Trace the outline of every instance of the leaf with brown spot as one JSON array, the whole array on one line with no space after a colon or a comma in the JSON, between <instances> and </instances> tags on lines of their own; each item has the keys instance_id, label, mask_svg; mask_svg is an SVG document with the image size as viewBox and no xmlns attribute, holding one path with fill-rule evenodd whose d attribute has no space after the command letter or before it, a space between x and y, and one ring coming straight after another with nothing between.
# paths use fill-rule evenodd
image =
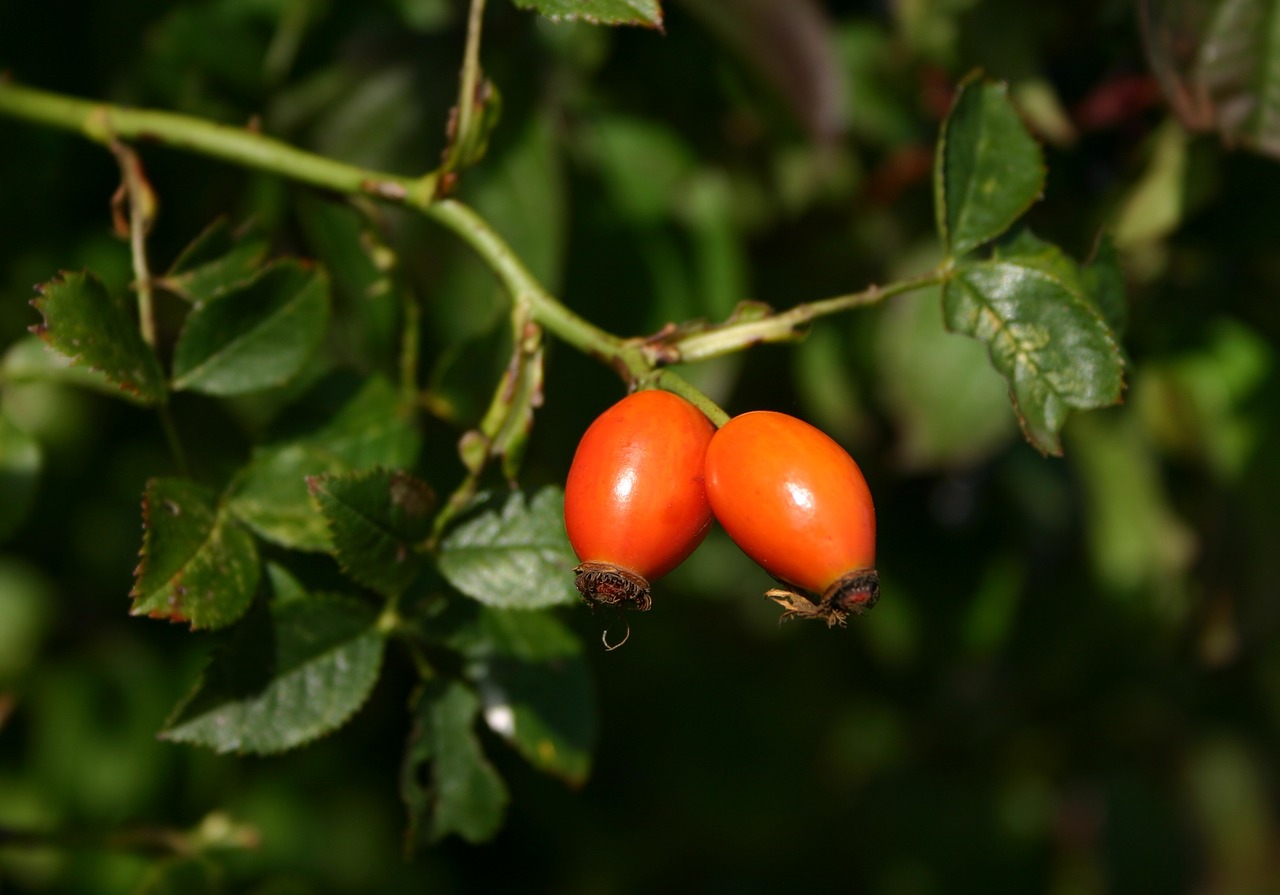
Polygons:
<instances>
[{"instance_id":1,"label":"leaf with brown spot","mask_svg":"<svg viewBox=\"0 0 1280 895\"><path fill-rule=\"evenodd\" d=\"M64 272L58 277L37 287L40 295L30 303L43 315L43 322L30 328L53 350L75 364L101 373L116 387L145 404L162 403L166 397L165 375L154 352L143 339L137 325L122 299L112 296L98 277L88 272Z\"/></svg>"},{"instance_id":2,"label":"leaf with brown spot","mask_svg":"<svg viewBox=\"0 0 1280 895\"><path fill-rule=\"evenodd\" d=\"M416 576L421 564L414 547L429 535L436 499L429 485L406 472L379 469L354 473L311 477L308 482L314 502L328 524L333 552L347 575L359 584L389 596L401 594Z\"/></svg>"},{"instance_id":3,"label":"leaf with brown spot","mask_svg":"<svg viewBox=\"0 0 1280 895\"><path fill-rule=\"evenodd\" d=\"M192 629L225 627L239 619L249 607L257 587L260 574L257 549L253 537L217 501L211 490L182 479L152 479L147 485L143 498L144 540L133 590L132 614L190 623Z\"/></svg>"}]
</instances>

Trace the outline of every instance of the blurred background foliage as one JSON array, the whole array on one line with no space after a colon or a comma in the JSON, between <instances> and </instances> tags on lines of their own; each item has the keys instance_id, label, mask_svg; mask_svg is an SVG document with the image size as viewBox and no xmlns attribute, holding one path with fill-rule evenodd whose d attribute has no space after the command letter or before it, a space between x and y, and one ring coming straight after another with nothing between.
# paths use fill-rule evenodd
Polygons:
<instances>
[{"instance_id":1,"label":"blurred background foliage","mask_svg":"<svg viewBox=\"0 0 1280 895\"><path fill-rule=\"evenodd\" d=\"M1070 421L1064 459L1044 459L1025 443L981 345L944 332L935 297L923 293L821 323L799 346L767 346L682 371L733 413L765 407L802 415L838 437L862 464L878 501L884 599L848 631L777 622L766 579L720 532L664 583L621 652L588 651L601 723L593 776L577 791L537 774L501 748L489 750L513 792L507 826L485 846L450 840L405 860L396 783L412 672L393 663L353 725L285 757L235 759L154 738L205 658L206 638L127 616L143 482L170 464L152 415L71 385L20 383L12 353L0 398L0 829L49 832L69 847L32 847L0 837L0 891L445 892L523 890L600 895L696 887L709 892L1252 892L1272 891L1280 870L1275 756L1280 745L1280 403L1277 231L1280 173L1260 121L1205 117L1233 94L1181 92L1191 62L1163 50L1217 4L976 0L668 0L665 33L552 23L491 2L482 57L504 103L487 159L463 177L461 191L567 305L614 332L639 335L688 318L721 319L748 297L781 308L929 269L941 253L932 230L931 149L954 84L975 66L1005 80L1048 154L1049 185L1030 225L1083 258L1108 228L1129 277L1126 403ZM0 67L31 86L244 123L342 160L413 174L436 164L460 63L466 9L458 0L129 2L48 0L0 27ZM380 251L351 209L277 179L175 152L143 149L162 206L151 254L167 260L218 216L329 266L350 331L335 326L333 351L364 367L393 364L394 312L366 292ZM0 345L12 344L35 322L31 287L62 269L91 268L120 289L130 278L128 247L111 234L108 200L119 178L110 154L65 134L0 120ZM482 414L506 353L505 302L494 279L456 240L422 220L377 209L386 242L425 304L426 455L432 481L457 481L456 438ZM579 432L622 391L613 373L555 344L523 483L561 482ZM211 467L232 469L273 409L265 399L232 410L193 397L174 411ZM164 827L239 848L168 869L136 841ZM580 607L561 615L592 645L600 623ZM1235 71L1210 73L1222 91L1258 83Z\"/></svg>"}]
</instances>

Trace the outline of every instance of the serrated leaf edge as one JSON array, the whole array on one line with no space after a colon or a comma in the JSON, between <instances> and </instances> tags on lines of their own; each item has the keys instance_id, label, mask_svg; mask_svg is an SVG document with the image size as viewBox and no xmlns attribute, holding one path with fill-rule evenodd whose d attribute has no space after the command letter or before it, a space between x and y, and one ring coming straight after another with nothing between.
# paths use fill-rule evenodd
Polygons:
<instances>
[{"instance_id":1,"label":"serrated leaf edge","mask_svg":"<svg viewBox=\"0 0 1280 895\"><path fill-rule=\"evenodd\" d=\"M272 271L288 264L297 264L300 269L317 277L320 282L327 310L329 305L329 279L325 268L295 257L277 259L259 270L256 275L243 283L239 288L222 292L215 297L194 303L193 314L214 303L225 300L228 296L253 286ZM179 375L175 373L171 385L174 390L201 391L189 385L194 378L220 360L243 338L242 334ZM279 316L291 312L297 300L297 295L312 288L310 282L278 309L260 322L257 328L275 321ZM251 391L257 391L280 386L288 382L296 372L267 381L260 387ZM176 355L187 331L185 326L174 349Z\"/></svg>"},{"instance_id":2,"label":"serrated leaf edge","mask_svg":"<svg viewBox=\"0 0 1280 895\"><path fill-rule=\"evenodd\" d=\"M323 507L321 491L381 532L389 539L407 548L411 553L415 553L415 545L391 531L377 521L357 510L348 503L340 500L325 488L327 483L337 478L348 478L352 480L365 480L379 474L403 475L416 480L430 489L429 485L407 471L389 469L380 465L351 473L331 473L305 477L314 509L324 520L329 536L328 552L337 560L341 572L360 586L385 594L384 589L367 582L361 574L354 573L338 554L334 534L335 521Z\"/></svg>"},{"instance_id":3,"label":"serrated leaf edge","mask_svg":"<svg viewBox=\"0 0 1280 895\"><path fill-rule=\"evenodd\" d=\"M1113 332L1098 308L1076 289L1062 279L1039 268L1020 264L1008 259L987 259L952 269L944 283L944 289L955 275L967 269L998 264L1006 264L1019 267L1033 275L1055 284L1071 297L1075 304L1098 323L1104 335L1109 349L1120 371L1120 381L1115 399L1103 404L1080 404L1062 399L1062 405L1076 412L1099 409L1121 403L1127 386L1124 375L1125 359ZM1025 440L1045 455L1061 456L1061 426L1052 432L1052 443L1046 446L1029 428L1028 420L1009 377L997 368L998 372L1008 385L1008 393ZM1028 360L1026 364L1048 388L1061 398L1063 394L1053 387L1051 380L1041 372L1038 365ZM1007 322L992 310L988 301L980 297L982 308L998 321L998 329L1003 334L1007 328ZM974 338L986 345L990 357L993 340L979 339L971 333L954 330L947 324L948 331ZM1026 357L1022 352L1018 352L1019 359Z\"/></svg>"},{"instance_id":4,"label":"serrated leaf edge","mask_svg":"<svg viewBox=\"0 0 1280 895\"><path fill-rule=\"evenodd\" d=\"M635 11L635 18L630 20L622 19L602 19L597 16L579 13L565 14L547 14L537 7L535 0L515 0L515 4L520 8L532 11L555 23L578 21L584 21L590 24L600 26L635 26L649 28L665 34L664 17L660 0L654 0L657 11L657 19L651 20L646 16L629 0L623 0L627 6Z\"/></svg>"},{"instance_id":5,"label":"serrated leaf edge","mask_svg":"<svg viewBox=\"0 0 1280 895\"><path fill-rule=\"evenodd\" d=\"M283 754L307 746L340 730L366 705L381 675L381 667L385 660L386 637L379 629L375 619L359 637L363 637L370 633L376 633L380 652L378 664L379 672L373 676L366 690L352 705L349 711L343 715L330 727L278 749L223 748L173 734L172 727L184 709L199 693L205 681L205 675L215 659L218 651L226 646L218 647L209 657L190 689L169 714L157 736L161 740L212 749L216 754L253 755L267 756ZM366 605L359 600L338 594L316 593L310 594L304 599L308 602L326 602Z\"/></svg>"},{"instance_id":6,"label":"serrated leaf edge","mask_svg":"<svg viewBox=\"0 0 1280 895\"><path fill-rule=\"evenodd\" d=\"M1042 198L1048 173L1042 146L1023 121L1023 127L1028 137L1038 147L1037 164L1039 171L1040 189L1012 217L1005 228L982 240L961 246L953 245L950 230L947 221L949 205L946 199L946 161L949 133L953 114L967 90L975 87L994 87L1005 97L1015 115L1022 121L1021 115L1008 98L1008 82L988 77L978 68L961 80L949 110L940 130L935 151L934 168L934 197L935 221L940 240L949 257L959 258L999 238L1038 201Z\"/></svg>"},{"instance_id":7,"label":"serrated leaf edge","mask_svg":"<svg viewBox=\"0 0 1280 895\"><path fill-rule=\"evenodd\" d=\"M88 270L76 271L60 270L53 278L35 286L38 296L28 302L42 316L42 322L27 327L28 332L34 334L45 343L46 349L65 359L68 363L102 375L107 382L145 406L163 403L167 396L167 390L164 371L154 353L148 345L148 365L152 367L151 373L156 377L157 396L153 398L144 394L138 386L128 380L118 381L104 369L83 361L83 353L69 355L60 350L51 342L49 322L43 303L48 290L55 287L70 286L68 278L76 276L86 280L98 277ZM106 286L98 282L106 295Z\"/></svg>"},{"instance_id":8,"label":"serrated leaf edge","mask_svg":"<svg viewBox=\"0 0 1280 895\"><path fill-rule=\"evenodd\" d=\"M149 539L152 528L150 494L152 485L162 479L151 478L144 487L142 501L142 517L144 533L138 556L138 561L133 573L134 582L128 594L135 604L130 610L130 616L144 616L155 619L166 619L175 624L188 623L191 631L216 629L209 626L198 625L195 620L175 615L167 616L137 609L137 601L147 599L148 595L141 592L141 579L147 567ZM206 547L213 533L222 523L237 526L243 525L219 500L213 502L214 521L209 533L182 563L183 568ZM216 627L223 628L233 624L247 613L252 604L251 599L240 615ZM166 580L158 589L164 589L179 577L180 573ZM187 483L200 487L197 483Z\"/></svg>"}]
</instances>

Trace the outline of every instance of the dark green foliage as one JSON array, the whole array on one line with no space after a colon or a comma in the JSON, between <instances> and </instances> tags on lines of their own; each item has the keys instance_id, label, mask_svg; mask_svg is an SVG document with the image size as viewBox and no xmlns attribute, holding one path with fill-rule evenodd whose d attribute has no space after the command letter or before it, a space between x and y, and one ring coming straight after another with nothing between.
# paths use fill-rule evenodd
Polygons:
<instances>
[{"instance_id":1,"label":"dark green foliage","mask_svg":"<svg viewBox=\"0 0 1280 895\"><path fill-rule=\"evenodd\" d=\"M357 583L389 596L396 596L403 592L419 571L420 562L416 551L429 532L436 501L430 486L408 473L376 469L369 472L316 477L309 480L310 489L320 511L328 524L333 552L347 575Z\"/></svg>"},{"instance_id":2,"label":"dark green foliage","mask_svg":"<svg viewBox=\"0 0 1280 895\"><path fill-rule=\"evenodd\" d=\"M294 748L339 728L365 703L377 679L382 664L385 636L376 626L377 612L365 603L326 594L280 603L261 618L249 617L226 644L216 650L194 689L167 721L161 735L166 739L210 747L220 752L270 754Z\"/></svg>"},{"instance_id":3,"label":"dark green foliage","mask_svg":"<svg viewBox=\"0 0 1280 895\"><path fill-rule=\"evenodd\" d=\"M471 125L450 130L469 19L465 2L111 4L93 0L68 19L56 6L29 3L0 38L0 456L0 891L85 893L758 892L1262 892L1273 886L1280 800L1271 757L1279 752L1280 326L1275 238L1274 2L1143 4L1144 49L1129 4L974 2L875 5L792 0L488 0ZM724 337L806 303L820 310L775 345L732 340L724 357L669 368L731 413L771 408L801 415L834 435L860 462L876 498L883 599L847 630L778 623L767 579L717 528L682 567L654 584L654 610L628 619L586 610L574 588L560 490L579 435L648 360L671 360L685 335ZM450 226L380 185L312 186L142 130L128 140L160 202L141 247L111 236L108 201L119 180L106 116L60 125L58 102L14 108L20 85L221 122L220 134L264 134L339 162L392 173L476 212L478 226ZM637 353L608 363L567 314L549 323L542 291ZM821 301L922 276L923 287L827 315ZM155 343L141 337L139 248L151 273Z\"/></svg>"}]
</instances>

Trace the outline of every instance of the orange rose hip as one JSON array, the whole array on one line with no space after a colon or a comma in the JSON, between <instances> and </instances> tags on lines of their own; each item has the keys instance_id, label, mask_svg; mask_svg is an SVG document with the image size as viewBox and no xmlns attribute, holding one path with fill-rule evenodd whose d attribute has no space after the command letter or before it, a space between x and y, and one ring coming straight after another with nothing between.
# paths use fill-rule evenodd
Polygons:
<instances>
[{"instance_id":1,"label":"orange rose hip","mask_svg":"<svg viewBox=\"0 0 1280 895\"><path fill-rule=\"evenodd\" d=\"M572 462L565 488L565 522L569 540L581 563L575 570L575 584L588 604L630 606L644 612L651 607L650 583L673 569L703 541L713 520L704 482L705 453L716 430L704 414L685 399L666 391L647 389L624 398L597 418L583 435Z\"/></svg>"},{"instance_id":2,"label":"orange rose hip","mask_svg":"<svg viewBox=\"0 0 1280 895\"><path fill-rule=\"evenodd\" d=\"M880 594L875 562L875 514L870 491L858 465L834 440L810 424L782 413L757 410L733 418L717 432L707 450L706 467L708 496L717 519L739 547L775 578L796 589L773 589L767 594L786 609L783 617L817 617L834 625L873 606Z\"/></svg>"}]
</instances>

